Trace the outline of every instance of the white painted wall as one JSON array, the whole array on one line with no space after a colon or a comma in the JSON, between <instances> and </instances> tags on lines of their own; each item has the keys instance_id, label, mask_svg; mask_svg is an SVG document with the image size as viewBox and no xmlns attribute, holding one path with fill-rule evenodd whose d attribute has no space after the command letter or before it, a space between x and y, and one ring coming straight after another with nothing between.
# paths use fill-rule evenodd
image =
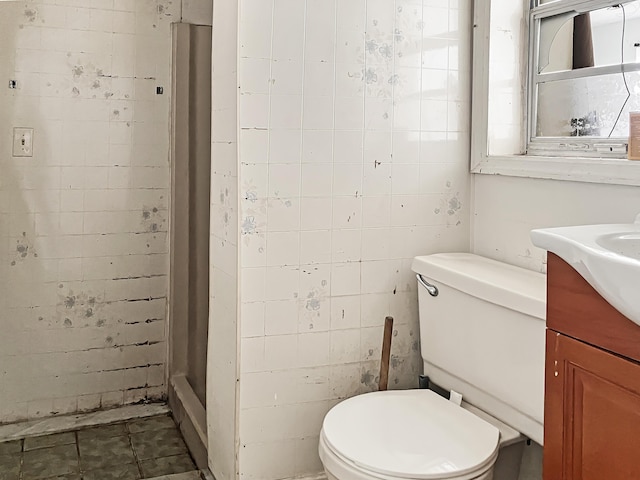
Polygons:
<instances>
[{"instance_id":1,"label":"white painted wall","mask_svg":"<svg viewBox=\"0 0 640 480\"><path fill-rule=\"evenodd\" d=\"M49 0L0 3L0 249L0 423L99 408L164 397L165 332L168 258L167 213L169 187L168 138L170 75L170 22L178 19L180 1L130 0L95 2L64 2ZM14 158L10 155L13 126L35 128L34 158ZM18 80L18 90L7 89L8 79ZM156 95L156 86L164 86L165 95Z\"/></svg>"},{"instance_id":2,"label":"white painted wall","mask_svg":"<svg viewBox=\"0 0 640 480\"><path fill-rule=\"evenodd\" d=\"M507 0L492 8L490 14L490 30L488 94L488 119L487 142L489 155L510 155L522 153L523 131L521 125L524 113L523 102L527 71L526 67L527 59L521 50L518 40L526 36L525 12L526 2ZM473 2L462 2L468 5Z\"/></svg>"},{"instance_id":3,"label":"white painted wall","mask_svg":"<svg viewBox=\"0 0 640 480\"><path fill-rule=\"evenodd\" d=\"M238 299L238 158L237 125L237 68L238 0L216 0L213 15L212 121L212 175L211 198L211 249L210 316L207 379L207 409L209 466L217 480L236 479L237 463L237 420L236 407L238 339L237 331Z\"/></svg>"},{"instance_id":4,"label":"white painted wall","mask_svg":"<svg viewBox=\"0 0 640 480\"><path fill-rule=\"evenodd\" d=\"M630 223L640 211L640 187L558 181L486 175L474 175L474 194L472 248L475 253L537 271L546 271L546 253L533 246L529 238L529 231L534 228L604 223Z\"/></svg>"},{"instance_id":5,"label":"white painted wall","mask_svg":"<svg viewBox=\"0 0 640 480\"><path fill-rule=\"evenodd\" d=\"M640 210L640 188L609 185L485 175L474 175L472 185L472 215L471 248L474 253L537 271L546 272L546 252L534 247L529 238L530 231L534 228L595 223L631 222ZM512 15L514 9L520 8L524 4L517 2L504 2L504 8L492 9L492 21L500 22L492 30L492 39L497 38L491 53L504 61L504 65L496 65L492 59L492 68L495 72L490 100L493 104L492 111L496 113L491 117L490 146L491 153L513 153L521 150L522 140L519 133L521 116L516 106L521 103L517 92L524 84L517 79L520 68L518 39L523 38L519 33L521 14ZM624 99L621 77L616 75L616 83L599 79L594 82L579 81L582 95L567 95L567 87L561 86L547 93L552 99L547 110L539 111L539 117L556 132L565 127L573 112L583 115L592 109L602 110L602 103L618 101L620 105ZM541 480L542 446L533 444L526 448L519 480ZM605 90L611 89L613 83L618 97L602 95ZM628 123L623 114L618 131ZM508 126L512 123L518 128L514 131ZM566 104L568 99L573 105Z\"/></svg>"},{"instance_id":6,"label":"white painted wall","mask_svg":"<svg viewBox=\"0 0 640 480\"><path fill-rule=\"evenodd\" d=\"M530 229L547 227L604 223L628 223L634 220L636 214L640 212L640 187L621 186L486 175L473 175L473 197L471 246L474 253L532 270L546 272L546 252L533 246L529 238ZM525 450L520 480L541 480L542 447L533 444Z\"/></svg>"}]
</instances>

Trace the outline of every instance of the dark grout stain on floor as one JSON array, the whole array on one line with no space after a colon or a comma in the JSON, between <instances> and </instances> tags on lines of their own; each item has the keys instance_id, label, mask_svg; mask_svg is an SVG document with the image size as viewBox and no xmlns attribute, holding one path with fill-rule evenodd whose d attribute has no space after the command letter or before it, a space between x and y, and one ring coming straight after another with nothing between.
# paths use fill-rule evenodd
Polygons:
<instances>
[{"instance_id":1,"label":"dark grout stain on floor","mask_svg":"<svg viewBox=\"0 0 640 480\"><path fill-rule=\"evenodd\" d=\"M196 468L180 433L171 417L165 415L73 431L0 443L0 480L134 480L152 478L159 476L195 471Z\"/></svg>"}]
</instances>

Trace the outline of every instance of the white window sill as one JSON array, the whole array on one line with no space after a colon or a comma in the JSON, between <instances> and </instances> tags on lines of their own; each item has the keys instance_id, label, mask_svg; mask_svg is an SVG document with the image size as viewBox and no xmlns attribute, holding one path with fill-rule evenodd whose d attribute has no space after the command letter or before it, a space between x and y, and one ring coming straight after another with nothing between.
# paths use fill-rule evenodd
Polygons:
<instances>
[{"instance_id":1,"label":"white window sill","mask_svg":"<svg viewBox=\"0 0 640 480\"><path fill-rule=\"evenodd\" d=\"M472 167L471 172L477 174L499 175L521 177L595 183L640 186L640 161L634 161L623 159L572 158L546 157L519 155L512 156L496 156L484 157Z\"/></svg>"}]
</instances>

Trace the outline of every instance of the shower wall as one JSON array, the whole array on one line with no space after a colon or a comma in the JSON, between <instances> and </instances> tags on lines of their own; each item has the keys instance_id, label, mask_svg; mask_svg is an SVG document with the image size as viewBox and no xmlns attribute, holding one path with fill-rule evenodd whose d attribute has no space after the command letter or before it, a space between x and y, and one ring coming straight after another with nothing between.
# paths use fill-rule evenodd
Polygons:
<instances>
[{"instance_id":1,"label":"shower wall","mask_svg":"<svg viewBox=\"0 0 640 480\"><path fill-rule=\"evenodd\" d=\"M132 0L68 1L0 2L0 274L0 423L126 404L165 396L165 339L168 260L167 213L169 188L170 22L180 21L180 1ZM12 157L12 127L34 127L33 157ZM8 89L9 80L17 80L17 89Z\"/></svg>"},{"instance_id":2,"label":"shower wall","mask_svg":"<svg viewBox=\"0 0 640 480\"><path fill-rule=\"evenodd\" d=\"M209 313L209 281L211 153L211 104L212 30L210 26L175 23L173 27L171 141L171 199L169 321L168 400L174 418L179 424L196 464L204 468L207 464L206 386Z\"/></svg>"},{"instance_id":3,"label":"shower wall","mask_svg":"<svg viewBox=\"0 0 640 480\"><path fill-rule=\"evenodd\" d=\"M239 26L239 97L240 231L240 319L239 470L242 480L261 480L302 476L322 471L317 448L323 416L339 400L376 389L385 315L395 317L389 379L390 388L415 387L422 368L418 337L417 286L410 267L414 255L469 249L469 147L471 2L420 0L241 0Z\"/></svg>"}]
</instances>

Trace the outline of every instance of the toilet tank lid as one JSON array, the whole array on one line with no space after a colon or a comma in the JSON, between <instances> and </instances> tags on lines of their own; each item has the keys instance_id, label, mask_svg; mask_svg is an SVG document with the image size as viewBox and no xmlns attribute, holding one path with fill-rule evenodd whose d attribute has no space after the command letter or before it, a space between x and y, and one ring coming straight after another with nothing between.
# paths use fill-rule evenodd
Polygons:
<instances>
[{"instance_id":1,"label":"toilet tank lid","mask_svg":"<svg viewBox=\"0 0 640 480\"><path fill-rule=\"evenodd\" d=\"M443 253L416 257L412 264L412 270L437 284L442 283L465 293L498 305L544 320L546 316L546 275L507 264L473 254L463 253Z\"/></svg>"}]
</instances>

